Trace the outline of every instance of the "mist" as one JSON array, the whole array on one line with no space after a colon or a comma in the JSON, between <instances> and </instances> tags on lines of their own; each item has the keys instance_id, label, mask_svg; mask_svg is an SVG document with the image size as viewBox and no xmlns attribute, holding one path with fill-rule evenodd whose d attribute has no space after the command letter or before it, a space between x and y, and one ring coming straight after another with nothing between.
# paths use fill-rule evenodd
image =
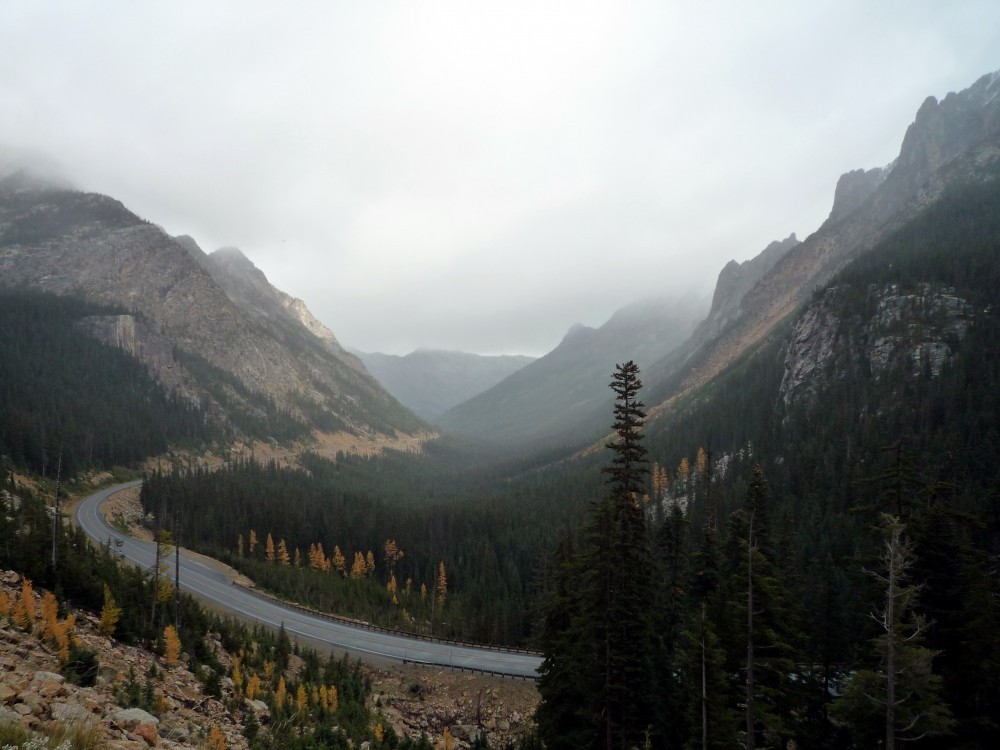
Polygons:
<instances>
[{"instance_id":1,"label":"mist","mask_svg":"<svg viewBox=\"0 0 1000 750\"><path fill-rule=\"evenodd\" d=\"M298 297L349 347L400 354L420 348L540 355L554 347L573 323L600 326L616 309L644 297L710 292L720 269L729 259L744 260L794 231L803 239L826 219L840 173L891 162L922 100L970 86L980 75L1000 67L1000 3L846 2L810 3L590 3L508 2L491 6L457 2L307 3L281 7L259 2L146 4L5 2L0 30L0 144L42 155L79 188L108 194L172 234L189 234L207 251L235 244L280 288Z\"/></svg>"}]
</instances>

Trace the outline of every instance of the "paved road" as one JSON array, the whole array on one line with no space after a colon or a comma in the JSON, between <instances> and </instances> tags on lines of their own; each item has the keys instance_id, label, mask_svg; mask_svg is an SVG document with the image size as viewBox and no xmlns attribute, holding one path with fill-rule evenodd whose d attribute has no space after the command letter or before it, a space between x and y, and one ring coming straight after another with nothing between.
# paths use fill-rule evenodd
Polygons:
<instances>
[{"instance_id":1,"label":"paved road","mask_svg":"<svg viewBox=\"0 0 1000 750\"><path fill-rule=\"evenodd\" d=\"M425 662L526 677L535 677L541 660L538 656L421 640L375 631L370 631L304 613L258 597L231 584L226 576L182 552L180 579L182 589L244 619L276 628L283 624L287 633L300 639L377 660ZM115 492L142 484L134 481L105 489L86 498L76 509L77 524L96 542L103 544L110 539L114 548L125 558L144 568L152 568L155 553L153 544L130 537L108 526L99 507Z\"/></svg>"}]
</instances>

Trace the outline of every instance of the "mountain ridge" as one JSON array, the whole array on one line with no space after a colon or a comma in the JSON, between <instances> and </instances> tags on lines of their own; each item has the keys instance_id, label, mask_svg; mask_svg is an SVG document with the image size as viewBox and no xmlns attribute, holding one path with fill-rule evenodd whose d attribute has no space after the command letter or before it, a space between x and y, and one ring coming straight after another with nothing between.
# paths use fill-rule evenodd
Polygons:
<instances>
[{"instance_id":1,"label":"mountain ridge","mask_svg":"<svg viewBox=\"0 0 1000 750\"><path fill-rule=\"evenodd\" d=\"M264 314L245 299L232 300L215 276L237 279L193 252L190 239L178 242L110 197L49 186L40 187L17 172L0 181L0 277L7 286L26 286L60 294L76 294L96 302L134 311L181 351L188 352L235 379L231 385L201 382L189 397L256 413L267 422L269 412L276 408L308 427L334 432L341 430L384 434L421 432L426 426L388 394L349 354L340 355L335 337L321 338L299 319L306 308L259 279L258 297L266 300L265 286L276 300L288 299L283 317ZM191 384L199 381L188 360L174 365L188 370Z\"/></svg>"},{"instance_id":2,"label":"mountain ridge","mask_svg":"<svg viewBox=\"0 0 1000 750\"><path fill-rule=\"evenodd\" d=\"M1000 71L982 76L973 85L959 93L950 93L940 102L933 96L924 100L903 139L897 159L887 169L857 170L841 177L830 216L817 231L783 255L741 298L739 315L714 333L704 330L675 353L654 365L655 378L651 398L653 418L670 407L676 398L709 381L753 347L806 301L811 291L941 196L949 185L994 178L1000 167Z\"/></svg>"}]
</instances>

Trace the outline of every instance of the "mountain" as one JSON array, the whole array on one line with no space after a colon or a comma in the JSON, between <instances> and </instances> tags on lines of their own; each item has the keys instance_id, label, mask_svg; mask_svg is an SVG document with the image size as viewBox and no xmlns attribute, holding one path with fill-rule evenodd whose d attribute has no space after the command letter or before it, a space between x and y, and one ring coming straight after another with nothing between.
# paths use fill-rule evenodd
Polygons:
<instances>
[{"instance_id":1,"label":"mountain","mask_svg":"<svg viewBox=\"0 0 1000 750\"><path fill-rule=\"evenodd\" d=\"M189 238L174 239L107 196L74 191L47 183L19 170L0 181L0 283L77 296L121 311L92 326L106 343L128 346L167 387L218 415L239 432L262 438L304 437L312 430L388 435L421 431L425 425L389 395L308 311L302 303L274 289L241 253L229 250L205 256Z\"/></svg>"},{"instance_id":2,"label":"mountain","mask_svg":"<svg viewBox=\"0 0 1000 750\"><path fill-rule=\"evenodd\" d=\"M906 133L898 157L888 167L848 172L839 179L830 216L816 232L787 250L740 298L735 310L698 328L691 340L652 366L647 379L647 403L652 406L654 415L668 408L679 397L712 380L745 353L760 345L767 335L803 305L815 288L923 211L954 186L993 180L1000 171L1000 72L982 76L973 86L959 93L949 93L943 100L927 97Z\"/></svg>"},{"instance_id":3,"label":"mountain","mask_svg":"<svg viewBox=\"0 0 1000 750\"><path fill-rule=\"evenodd\" d=\"M404 356L357 352L358 357L367 369L392 395L422 418L433 421L453 407L489 389L507 377L534 361L535 357L516 355L484 356L470 353L435 350L417 350Z\"/></svg>"},{"instance_id":4,"label":"mountain","mask_svg":"<svg viewBox=\"0 0 1000 750\"><path fill-rule=\"evenodd\" d=\"M575 325L554 350L518 371L487 391L449 410L437 420L445 429L510 445L523 446L540 441L551 443L579 441L580 435L596 431L606 422L612 395L607 385L615 363L631 359L643 366L658 360L686 340L704 313L705 302L691 296L676 300L656 299L639 302L620 309L598 329Z\"/></svg>"}]
</instances>

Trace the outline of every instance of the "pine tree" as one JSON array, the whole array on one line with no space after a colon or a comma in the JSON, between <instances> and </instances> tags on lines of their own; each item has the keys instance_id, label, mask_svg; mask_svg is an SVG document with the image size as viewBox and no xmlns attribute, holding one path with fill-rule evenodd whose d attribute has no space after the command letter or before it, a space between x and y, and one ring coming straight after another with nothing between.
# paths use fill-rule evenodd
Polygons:
<instances>
[{"instance_id":1,"label":"pine tree","mask_svg":"<svg viewBox=\"0 0 1000 750\"><path fill-rule=\"evenodd\" d=\"M875 743L879 735L872 729L880 727L886 750L893 750L899 741L908 742L928 736L949 734L954 724L950 709L943 699L941 678L931 670L935 653L923 644L924 632L929 623L915 611L918 587L908 580L916 557L913 545L904 535L905 527L899 517L883 514L883 542L879 570L872 573L884 592L883 604L871 614L882 632L874 643L881 662L877 670L857 670L840 699L831 709L831 714L852 724L861 743Z\"/></svg>"},{"instance_id":2,"label":"pine tree","mask_svg":"<svg viewBox=\"0 0 1000 750\"><path fill-rule=\"evenodd\" d=\"M579 607L566 628L578 638L579 666L571 665L575 675L588 677L581 714L595 719L584 744L608 749L643 745L655 723L655 646L650 613L654 603L654 564L646 527L645 511L639 501L649 472L646 450L642 442L642 425L645 415L637 394L641 386L638 367L632 361L617 365L610 386L615 393L614 422L615 437L607 446L612 452L610 464L602 471L607 475L605 496L593 505L583 542ZM556 706L566 698L555 684L542 699ZM560 658L558 650L546 655L556 667ZM559 742L557 737L542 735L545 743ZM552 633L550 643L558 645L558 633ZM582 682L567 689L578 690ZM553 711L555 717L566 713Z\"/></svg>"},{"instance_id":3,"label":"pine tree","mask_svg":"<svg viewBox=\"0 0 1000 750\"><path fill-rule=\"evenodd\" d=\"M575 750L586 745L596 734L596 718L587 711L589 695L596 686L591 684L593 676L586 671L593 660L582 648L579 585L580 573L572 540L568 537L563 537L554 557L555 573L540 636L540 645L545 656L539 671L538 689L542 699L536 712L539 734L543 737L549 750Z\"/></svg>"}]
</instances>

